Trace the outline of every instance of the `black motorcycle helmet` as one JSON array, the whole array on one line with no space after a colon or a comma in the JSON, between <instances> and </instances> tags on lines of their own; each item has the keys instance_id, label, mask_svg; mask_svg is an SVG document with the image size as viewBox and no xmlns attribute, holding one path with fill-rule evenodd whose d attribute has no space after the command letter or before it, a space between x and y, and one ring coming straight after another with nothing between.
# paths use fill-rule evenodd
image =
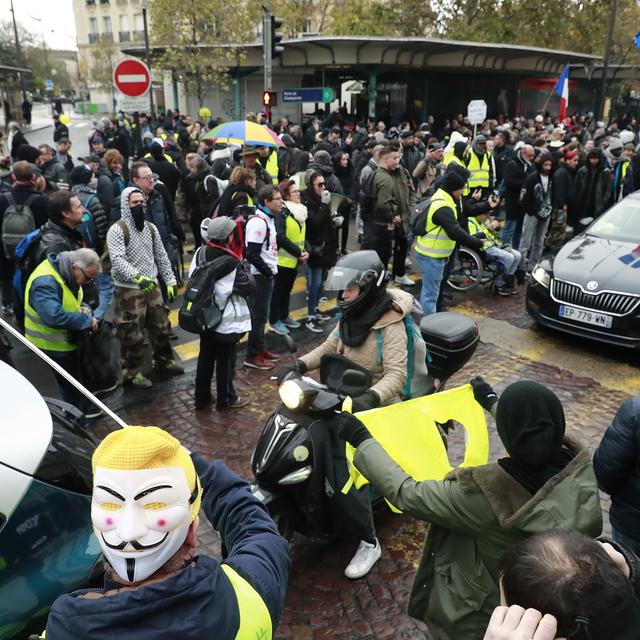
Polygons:
<instances>
[{"instance_id":1,"label":"black motorcycle helmet","mask_svg":"<svg viewBox=\"0 0 640 640\"><path fill-rule=\"evenodd\" d=\"M386 291L386 276L385 269L376 251L370 250L360 250L341 257L328 274L325 286L325 290L334 290L339 292L337 297L338 305L345 315L362 312L374 305ZM345 301L342 295L344 290L358 286L361 292L354 300Z\"/></svg>"}]
</instances>

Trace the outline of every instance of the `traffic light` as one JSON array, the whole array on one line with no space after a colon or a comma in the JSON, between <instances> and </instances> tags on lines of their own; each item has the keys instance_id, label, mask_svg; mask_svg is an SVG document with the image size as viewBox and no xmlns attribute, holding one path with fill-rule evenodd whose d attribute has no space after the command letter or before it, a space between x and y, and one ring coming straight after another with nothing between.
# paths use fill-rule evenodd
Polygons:
<instances>
[{"instance_id":1,"label":"traffic light","mask_svg":"<svg viewBox=\"0 0 640 640\"><path fill-rule=\"evenodd\" d=\"M262 98L262 102L265 107L270 108L277 105L277 92L273 91L263 91Z\"/></svg>"},{"instance_id":2,"label":"traffic light","mask_svg":"<svg viewBox=\"0 0 640 640\"><path fill-rule=\"evenodd\" d=\"M283 25L283 19L271 15L271 58L273 59L283 55L284 48L278 44L283 40L283 33L276 30Z\"/></svg>"}]
</instances>

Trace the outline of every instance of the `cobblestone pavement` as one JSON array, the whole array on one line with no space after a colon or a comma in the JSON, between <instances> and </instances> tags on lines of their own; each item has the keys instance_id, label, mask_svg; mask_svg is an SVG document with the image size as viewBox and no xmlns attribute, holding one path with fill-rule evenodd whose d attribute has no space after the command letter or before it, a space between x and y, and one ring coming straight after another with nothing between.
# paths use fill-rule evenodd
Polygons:
<instances>
[{"instance_id":1,"label":"cobblestone pavement","mask_svg":"<svg viewBox=\"0 0 640 640\"><path fill-rule=\"evenodd\" d=\"M429 637L426 628L406 615L406 604L414 572L419 560L426 527L408 516L397 516L382 507L376 513L376 524L383 550L382 558L364 580L350 582L342 574L356 544L296 537L292 545L293 565L285 611L276 637L282 640L359 639L370 640L381 638L423 639ZM237 377L239 393L250 395L250 406L234 413L194 412L192 391L193 377L189 374L157 388L151 395L136 394L132 403L128 394L120 398L120 414L131 424L157 424L170 430L191 449L223 460L236 472L247 479L251 477L250 456L266 417L278 405L277 393L269 372L240 372ZM500 391L511 382L525 378L536 380L551 387L563 401L569 433L594 449L616 410L630 392L624 383L601 385L597 374L586 375L579 365L555 366L523 355L515 348L500 346L502 341L491 338L492 342L482 341L470 363L452 379L449 386L464 384L474 375L481 374ZM455 309L492 321L505 320L514 331L516 345L530 324L523 307L523 295L506 301L484 292L476 292ZM205 526L201 539L201 552L217 555L219 551L217 534ZM463 431L459 428L450 436L450 452L454 464L463 459ZM562 336L550 336L551 344L558 353L554 361L562 363L567 341ZM494 460L504 454L492 423L490 459ZM601 358L599 346L578 344L582 358ZM300 349L305 352L321 340L315 337ZM608 500L602 499L606 526L608 532ZM612 371L619 366L614 359L609 359L605 368ZM104 426L97 425L97 434L105 433Z\"/></svg>"}]
</instances>

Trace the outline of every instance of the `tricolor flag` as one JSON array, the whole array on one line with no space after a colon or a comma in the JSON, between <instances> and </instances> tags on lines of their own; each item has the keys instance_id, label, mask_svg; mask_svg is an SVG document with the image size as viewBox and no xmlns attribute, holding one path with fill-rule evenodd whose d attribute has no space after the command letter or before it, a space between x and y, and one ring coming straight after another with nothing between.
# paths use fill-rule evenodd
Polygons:
<instances>
[{"instance_id":1,"label":"tricolor flag","mask_svg":"<svg viewBox=\"0 0 640 640\"><path fill-rule=\"evenodd\" d=\"M560 96L559 119L565 119L568 103L568 97L569 89L568 85L569 75L569 65L567 64L563 70L557 83L554 90L556 94Z\"/></svg>"}]
</instances>

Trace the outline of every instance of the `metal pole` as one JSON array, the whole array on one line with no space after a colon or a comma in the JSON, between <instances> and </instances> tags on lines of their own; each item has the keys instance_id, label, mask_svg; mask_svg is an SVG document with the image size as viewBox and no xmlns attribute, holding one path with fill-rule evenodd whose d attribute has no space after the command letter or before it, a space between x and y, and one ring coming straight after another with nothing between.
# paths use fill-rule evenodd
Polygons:
<instances>
[{"instance_id":1,"label":"metal pole","mask_svg":"<svg viewBox=\"0 0 640 640\"><path fill-rule=\"evenodd\" d=\"M58 364L50 358L41 350L36 346L30 342L23 336L12 326L0 317L0 326L7 330L8 332L49 365L61 376L96 405L117 423L120 427L125 428L129 426L115 413Z\"/></svg>"},{"instance_id":2,"label":"metal pole","mask_svg":"<svg viewBox=\"0 0 640 640\"><path fill-rule=\"evenodd\" d=\"M151 75L151 68L149 44L147 17L147 0L141 0L141 6L142 10L144 34L145 48L145 61ZM151 116L153 119L155 109L154 107L153 80L150 76L150 88L149 92Z\"/></svg>"},{"instance_id":3,"label":"metal pole","mask_svg":"<svg viewBox=\"0 0 640 640\"><path fill-rule=\"evenodd\" d=\"M264 85L263 89L266 91L270 91L272 87L272 68L271 49L272 45L271 41L272 37L271 30L271 14L268 6L266 3L262 6L263 10L263 49L264 71Z\"/></svg>"},{"instance_id":4,"label":"metal pole","mask_svg":"<svg viewBox=\"0 0 640 640\"><path fill-rule=\"evenodd\" d=\"M12 14L13 28L14 29L15 43L17 66L22 68L22 58L17 27L13 3L13 0L10 0L10 10ZM27 97L25 85L23 76L22 71L18 72L23 100L26 101Z\"/></svg>"},{"instance_id":5,"label":"metal pole","mask_svg":"<svg viewBox=\"0 0 640 640\"><path fill-rule=\"evenodd\" d=\"M607 90L607 78L612 46L617 10L617 0L612 0L611 5L611 11L606 44L602 75L602 80L600 92L600 99L598 107L598 118L603 120L603 114L605 98L605 94Z\"/></svg>"}]
</instances>

